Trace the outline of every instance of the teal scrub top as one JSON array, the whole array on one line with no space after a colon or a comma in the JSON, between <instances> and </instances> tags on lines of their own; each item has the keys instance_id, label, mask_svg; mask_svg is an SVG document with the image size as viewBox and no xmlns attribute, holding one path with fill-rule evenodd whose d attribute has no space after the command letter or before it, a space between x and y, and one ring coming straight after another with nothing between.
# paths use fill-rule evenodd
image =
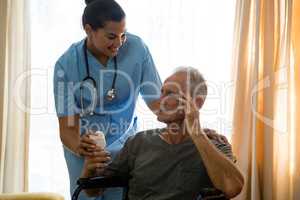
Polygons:
<instances>
[{"instance_id":1,"label":"teal scrub top","mask_svg":"<svg viewBox=\"0 0 300 200\"><path fill-rule=\"evenodd\" d=\"M97 99L95 111L95 115L91 116L89 115L80 117L80 121L81 133L85 133L88 129L96 131L97 130L103 131L106 136L107 145L110 145L132 129L136 120L134 113L137 98L140 93L146 103L148 103L159 98L162 83L148 48L142 40L137 36L127 33L127 41L121 46L117 55L117 67L118 65L116 84L116 98L110 101L106 98L107 92L111 89L115 71L113 58L109 59L105 67L88 51L88 58L90 74L96 81L97 89ZM54 73L54 91L56 111L58 117L69 116L80 114L81 108L80 83L87 75L86 66L84 56L84 40L74 44L60 57L56 63ZM87 106L91 104L91 91L85 88L82 96L83 104Z\"/></svg>"}]
</instances>

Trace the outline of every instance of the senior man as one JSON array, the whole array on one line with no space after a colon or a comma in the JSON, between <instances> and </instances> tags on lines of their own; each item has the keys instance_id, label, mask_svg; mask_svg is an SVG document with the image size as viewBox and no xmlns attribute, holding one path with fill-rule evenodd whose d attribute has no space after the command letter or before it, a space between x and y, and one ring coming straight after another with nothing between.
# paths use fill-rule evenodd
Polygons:
<instances>
[{"instance_id":1,"label":"senior man","mask_svg":"<svg viewBox=\"0 0 300 200\"><path fill-rule=\"evenodd\" d=\"M105 176L119 176L130 177L129 184L129 200L151 199L160 200L168 200L179 199L192 200L197 198L202 188L209 187L213 187L223 192L227 198L232 198L236 196L241 192L244 182L243 175L234 163L234 158L229 144L223 144L216 140L208 138L201 127L199 111L203 105L207 94L207 86L203 77L196 69L189 67L184 67L179 69L165 81L161 89L160 106L160 110L157 115L158 120L166 124L166 128L143 131L128 139L123 148L110 165L106 163L111 160L108 152L99 148L95 155L86 159L82 175L82 177ZM91 196L101 195L103 190L101 188L94 190L86 190L86 193Z\"/></svg>"}]
</instances>

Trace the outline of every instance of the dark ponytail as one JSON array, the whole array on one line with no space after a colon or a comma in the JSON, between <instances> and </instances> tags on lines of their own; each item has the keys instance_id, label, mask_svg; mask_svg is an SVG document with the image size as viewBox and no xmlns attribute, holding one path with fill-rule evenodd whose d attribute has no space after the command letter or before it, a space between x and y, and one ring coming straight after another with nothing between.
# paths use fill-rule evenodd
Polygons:
<instances>
[{"instance_id":1,"label":"dark ponytail","mask_svg":"<svg viewBox=\"0 0 300 200\"><path fill-rule=\"evenodd\" d=\"M87 25L88 24L93 28L91 29L96 30L99 28L103 28L106 22L109 21L119 22L123 20L126 16L125 13L119 4L114 0L84 0L87 5L84 11L82 18L82 22L83 26Z\"/></svg>"},{"instance_id":2,"label":"dark ponytail","mask_svg":"<svg viewBox=\"0 0 300 200\"><path fill-rule=\"evenodd\" d=\"M90 4L92 2L96 0L85 0L86 5Z\"/></svg>"}]
</instances>

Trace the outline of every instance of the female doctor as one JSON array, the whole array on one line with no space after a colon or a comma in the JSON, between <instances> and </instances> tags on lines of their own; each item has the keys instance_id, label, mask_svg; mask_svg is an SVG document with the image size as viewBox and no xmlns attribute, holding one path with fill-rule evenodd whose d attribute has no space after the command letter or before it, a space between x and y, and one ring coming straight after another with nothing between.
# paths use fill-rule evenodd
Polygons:
<instances>
[{"instance_id":1,"label":"female doctor","mask_svg":"<svg viewBox=\"0 0 300 200\"><path fill-rule=\"evenodd\" d=\"M138 95L140 94L150 109L154 111L155 105L155 99L159 97L161 85L161 81L148 48L140 38L126 31L125 13L115 0L86 0L87 5L82 16L82 23L87 36L81 41L72 45L56 62L54 74L54 91L56 110L59 121L60 133L60 137L64 147L64 154L68 169L70 181L70 191L73 192L76 186L76 182L80 175L83 165L84 157L93 155L94 143L88 136L91 132L102 131L105 135L107 145L106 149L112 156L122 148L124 142L130 135L134 134L136 126L136 118L134 115L134 111ZM122 196L122 189L108 189L102 197L97 199L121 200ZM88 199L83 193L79 199L83 200Z\"/></svg>"}]
</instances>

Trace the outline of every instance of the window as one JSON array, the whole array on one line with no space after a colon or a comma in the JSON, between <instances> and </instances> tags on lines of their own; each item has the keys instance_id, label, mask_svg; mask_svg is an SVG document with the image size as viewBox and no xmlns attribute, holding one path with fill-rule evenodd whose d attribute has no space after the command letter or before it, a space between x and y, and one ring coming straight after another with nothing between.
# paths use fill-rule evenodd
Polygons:
<instances>
[{"instance_id":1,"label":"window","mask_svg":"<svg viewBox=\"0 0 300 200\"><path fill-rule=\"evenodd\" d=\"M235 4L234 0L227 1L217 0L163 0L159 1L147 0L119 0L127 15L127 25L128 31L141 37L149 47L159 72L163 81L178 66L186 65L197 67L203 74L209 84L209 95L204 107L201 112L201 121L204 127L214 128L219 132L229 136L231 131L231 121L230 110L232 101L230 76L231 70L231 57ZM59 138L58 123L55 113L52 84L54 64L59 57L71 44L80 40L85 36L81 24L81 17L84 7L84 0L66 0L62 1L56 0L47 1L31 0L32 18L32 102L30 149L30 191L41 191L56 192L64 195L66 199L70 199L68 188L68 178L66 165L63 156L62 146ZM139 126L140 130L156 127L163 125L156 122L154 117L140 99L136 110L139 117Z\"/></svg>"}]
</instances>

